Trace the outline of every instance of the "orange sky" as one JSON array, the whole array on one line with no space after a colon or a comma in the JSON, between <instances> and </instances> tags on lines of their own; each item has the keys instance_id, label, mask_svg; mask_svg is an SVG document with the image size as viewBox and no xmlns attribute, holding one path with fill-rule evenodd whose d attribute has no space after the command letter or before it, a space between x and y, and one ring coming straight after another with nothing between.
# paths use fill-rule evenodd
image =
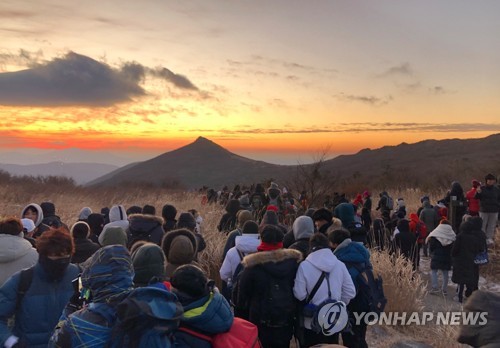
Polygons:
<instances>
[{"instance_id":1,"label":"orange sky","mask_svg":"<svg viewBox=\"0 0 500 348\"><path fill-rule=\"evenodd\" d=\"M81 148L152 154L172 150L204 136L235 152L278 161L281 156L292 159L328 150L329 155L357 152L361 149L416 142L424 139L477 138L500 132L500 47L498 43L500 2L488 1L480 5L455 1L396 3L390 0L349 2L333 0L293 2L287 0L223 2L152 0L145 7L133 1L89 1L78 11L63 0L41 0L33 3L17 2L0 3L0 89L0 150Z\"/></svg>"}]
</instances>

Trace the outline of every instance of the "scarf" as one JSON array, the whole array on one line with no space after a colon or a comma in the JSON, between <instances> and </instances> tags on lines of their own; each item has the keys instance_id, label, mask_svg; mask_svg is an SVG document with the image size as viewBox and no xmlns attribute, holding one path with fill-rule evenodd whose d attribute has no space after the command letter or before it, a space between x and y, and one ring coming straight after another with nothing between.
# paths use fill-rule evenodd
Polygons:
<instances>
[{"instance_id":1,"label":"scarf","mask_svg":"<svg viewBox=\"0 0 500 348\"><path fill-rule=\"evenodd\" d=\"M281 242L275 244L263 242L261 242L259 246L257 248L258 251L271 251L284 248L283 247L283 243Z\"/></svg>"},{"instance_id":2,"label":"scarf","mask_svg":"<svg viewBox=\"0 0 500 348\"><path fill-rule=\"evenodd\" d=\"M440 224L427 236L426 241L426 243L428 243L430 238L433 237L437 239L443 246L446 246L452 244L456 239L456 235L452 228L452 226L447 224Z\"/></svg>"}]
</instances>

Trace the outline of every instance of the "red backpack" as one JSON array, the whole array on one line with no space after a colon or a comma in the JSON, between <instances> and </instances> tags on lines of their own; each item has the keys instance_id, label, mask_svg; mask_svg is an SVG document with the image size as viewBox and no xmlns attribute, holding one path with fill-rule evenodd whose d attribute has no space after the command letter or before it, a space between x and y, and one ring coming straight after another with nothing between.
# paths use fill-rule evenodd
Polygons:
<instances>
[{"instance_id":1,"label":"red backpack","mask_svg":"<svg viewBox=\"0 0 500 348\"><path fill-rule=\"evenodd\" d=\"M193 336L210 342L213 348L230 348L234 347L241 348L263 348L258 337L258 331L257 326L250 322L240 318L235 317L232 325L229 331L212 336L208 336L185 327L180 327L177 329Z\"/></svg>"},{"instance_id":2,"label":"red backpack","mask_svg":"<svg viewBox=\"0 0 500 348\"><path fill-rule=\"evenodd\" d=\"M427 236L427 229L426 224L420 221L416 223L415 232L417 239L418 244L424 244Z\"/></svg>"}]
</instances>

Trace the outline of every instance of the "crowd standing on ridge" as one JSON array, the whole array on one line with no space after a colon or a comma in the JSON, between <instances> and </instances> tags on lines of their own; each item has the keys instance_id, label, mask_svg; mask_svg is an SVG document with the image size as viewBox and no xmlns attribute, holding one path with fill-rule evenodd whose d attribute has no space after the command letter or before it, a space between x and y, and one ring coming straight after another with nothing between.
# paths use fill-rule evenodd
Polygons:
<instances>
[{"instance_id":1,"label":"crowd standing on ridge","mask_svg":"<svg viewBox=\"0 0 500 348\"><path fill-rule=\"evenodd\" d=\"M94 214L90 207L82 207L74 224L61 221L52 202L30 203L21 210L19 217L7 217L0 221L0 346L7 348L41 347L288 347L293 339L301 347L341 343L347 347L366 347L366 324L354 321L354 313L383 311L386 302L380 277L375 274L370 259L370 253L382 251L405 258L416 272L419 268L421 258L430 258L430 293L447 296L449 277L456 286L454 300L468 304L468 297L481 304L478 289L480 266L488 262L488 249L493 247L500 206L500 190L494 175L487 174L484 185L472 179L472 188L465 193L459 182L453 182L447 195L432 205L429 195L421 197L421 207L415 212L408 210L403 197L395 199L383 190L375 203L369 190L356 195L351 202L345 194L327 195L322 207L310 207L305 190L295 199L290 191L273 182L268 187L258 184L248 189L236 185L232 191L226 187L219 191L205 189L201 204L221 204L226 210L216 228L226 237L220 268L220 284L216 285L199 266L199 254L206 246L202 216L195 210L180 212L171 204L163 205L160 217L152 205L124 207L118 204ZM460 339L470 343L470 336L465 330Z\"/></svg>"}]
</instances>

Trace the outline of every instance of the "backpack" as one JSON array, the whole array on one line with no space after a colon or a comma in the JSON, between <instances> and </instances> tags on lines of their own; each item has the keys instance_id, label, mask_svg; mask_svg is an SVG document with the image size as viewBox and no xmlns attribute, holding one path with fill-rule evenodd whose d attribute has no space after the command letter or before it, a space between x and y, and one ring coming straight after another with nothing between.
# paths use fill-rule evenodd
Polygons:
<instances>
[{"instance_id":1,"label":"backpack","mask_svg":"<svg viewBox=\"0 0 500 348\"><path fill-rule=\"evenodd\" d=\"M119 303L116 308L117 320L113 328L111 348L127 347L142 348L167 348L173 346L171 338L176 329L178 328L183 311L181 304L177 301L177 297L172 292L151 286L138 288L131 291L126 298Z\"/></svg>"},{"instance_id":2,"label":"backpack","mask_svg":"<svg viewBox=\"0 0 500 348\"><path fill-rule=\"evenodd\" d=\"M213 336L209 336L186 327L181 326L178 330L210 343L212 348L228 348L232 347L245 348L261 348L262 346L258 337L258 330L257 326L250 322L240 318L234 317L233 323L229 331L217 334Z\"/></svg>"},{"instance_id":3,"label":"backpack","mask_svg":"<svg viewBox=\"0 0 500 348\"><path fill-rule=\"evenodd\" d=\"M241 262L243 259L245 255L240 250L236 249L237 252L240 259L240 261L230 279L230 282L227 282L227 283L224 296L229 303L231 304L234 302L232 301L233 295L233 291L236 291L237 287L237 283L239 279L239 275L243 269L243 265Z\"/></svg>"},{"instance_id":4,"label":"backpack","mask_svg":"<svg viewBox=\"0 0 500 348\"><path fill-rule=\"evenodd\" d=\"M260 314L260 325L271 327L284 327L289 326L293 322L296 308L296 301L293 292L293 285L287 277L280 278L269 276L268 279L265 297L261 303Z\"/></svg>"},{"instance_id":5,"label":"backpack","mask_svg":"<svg viewBox=\"0 0 500 348\"><path fill-rule=\"evenodd\" d=\"M34 266L29 268L21 270L20 273L20 280L19 280L17 292L16 299L15 311L19 310L22 300L27 292L31 286L32 280L33 280L34 270Z\"/></svg>"},{"instance_id":6,"label":"backpack","mask_svg":"<svg viewBox=\"0 0 500 348\"><path fill-rule=\"evenodd\" d=\"M388 299L385 296L383 288L383 281L381 276L375 277L373 271L370 267L366 267L364 263L352 263L346 262L346 265L349 270L352 266L359 272L354 281L357 293L355 301L351 301L351 307L354 312L373 312L379 314L383 312Z\"/></svg>"},{"instance_id":7,"label":"backpack","mask_svg":"<svg viewBox=\"0 0 500 348\"><path fill-rule=\"evenodd\" d=\"M387 198L386 203L387 209L392 210L390 211L394 210L394 201L392 197L388 195L386 196Z\"/></svg>"},{"instance_id":8,"label":"backpack","mask_svg":"<svg viewBox=\"0 0 500 348\"><path fill-rule=\"evenodd\" d=\"M424 222L418 221L416 224L415 230L415 234L417 238L418 244L422 244L425 243L425 240L427 236L427 227Z\"/></svg>"}]
</instances>

